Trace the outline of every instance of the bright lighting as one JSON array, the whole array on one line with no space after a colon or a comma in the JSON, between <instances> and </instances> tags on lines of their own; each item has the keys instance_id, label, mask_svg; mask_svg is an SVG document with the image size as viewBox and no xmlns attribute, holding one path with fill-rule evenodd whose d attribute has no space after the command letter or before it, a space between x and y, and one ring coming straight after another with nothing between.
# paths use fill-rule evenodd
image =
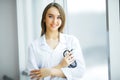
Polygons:
<instances>
[{"instance_id":1,"label":"bright lighting","mask_svg":"<svg viewBox=\"0 0 120 80\"><path fill-rule=\"evenodd\" d=\"M97 12L104 12L106 7L105 4L106 6L105 1L106 0L67 0L68 10L70 12L76 13L77 12L94 12L92 11Z\"/></svg>"},{"instance_id":2,"label":"bright lighting","mask_svg":"<svg viewBox=\"0 0 120 80\"><path fill-rule=\"evenodd\" d=\"M106 65L102 65L98 66L95 66L87 69L85 76L84 75L83 80L89 80L87 79L92 80L108 80L108 66Z\"/></svg>"}]
</instances>

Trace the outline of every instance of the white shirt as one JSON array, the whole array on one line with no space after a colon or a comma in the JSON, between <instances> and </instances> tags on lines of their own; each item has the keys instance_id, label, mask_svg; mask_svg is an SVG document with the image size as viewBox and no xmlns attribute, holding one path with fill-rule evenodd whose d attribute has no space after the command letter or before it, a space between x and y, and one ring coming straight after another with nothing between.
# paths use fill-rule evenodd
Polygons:
<instances>
[{"instance_id":1,"label":"white shirt","mask_svg":"<svg viewBox=\"0 0 120 80\"><path fill-rule=\"evenodd\" d=\"M73 68L70 68L66 67L61 69L66 77L66 78L55 77L51 79L54 80L80 80L80 79L83 75L85 71L85 66L83 57L80 45L79 44L79 40L75 37L74 36L60 33L60 39L59 43L55 49L54 50L50 48L46 42L46 40L45 35L44 35L37 39L32 43L31 44L29 47L28 54L28 62L27 69L30 71L34 69L46 68L50 68L54 66L58 65L63 58L63 52L67 49L71 50L72 49L74 50L72 51L77 63L77 67ZM50 75L49 77L46 77L42 80L50 80Z\"/></svg>"}]
</instances>

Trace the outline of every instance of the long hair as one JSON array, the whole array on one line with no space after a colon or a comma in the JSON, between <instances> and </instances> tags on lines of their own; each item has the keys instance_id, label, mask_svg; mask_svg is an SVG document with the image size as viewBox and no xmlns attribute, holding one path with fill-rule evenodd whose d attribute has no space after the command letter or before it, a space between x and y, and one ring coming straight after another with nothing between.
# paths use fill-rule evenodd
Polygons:
<instances>
[{"instance_id":1,"label":"long hair","mask_svg":"<svg viewBox=\"0 0 120 80\"><path fill-rule=\"evenodd\" d=\"M57 8L60 14L62 23L60 27L59 26L58 31L62 33L63 31L63 29L65 25L65 13L62 7L62 6L57 3L51 3L47 5L43 12L41 22L41 29L42 27L41 36L43 36L46 32L46 24L44 20L46 16L48 9L51 9L49 8L53 7Z\"/></svg>"}]
</instances>

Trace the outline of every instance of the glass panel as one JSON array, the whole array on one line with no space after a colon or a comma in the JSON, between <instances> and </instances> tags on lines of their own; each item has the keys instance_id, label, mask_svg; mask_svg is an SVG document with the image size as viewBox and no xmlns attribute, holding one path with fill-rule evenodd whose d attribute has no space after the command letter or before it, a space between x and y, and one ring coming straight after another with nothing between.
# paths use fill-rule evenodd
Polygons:
<instances>
[{"instance_id":1,"label":"glass panel","mask_svg":"<svg viewBox=\"0 0 120 80\"><path fill-rule=\"evenodd\" d=\"M83 76L83 80L108 80L108 44L107 39L106 22L106 4L105 0L67 0L67 8L68 12L67 19L68 34L72 34L79 38L80 43L82 48L84 57L85 58L86 66L86 70L87 68L84 78Z\"/></svg>"}]
</instances>

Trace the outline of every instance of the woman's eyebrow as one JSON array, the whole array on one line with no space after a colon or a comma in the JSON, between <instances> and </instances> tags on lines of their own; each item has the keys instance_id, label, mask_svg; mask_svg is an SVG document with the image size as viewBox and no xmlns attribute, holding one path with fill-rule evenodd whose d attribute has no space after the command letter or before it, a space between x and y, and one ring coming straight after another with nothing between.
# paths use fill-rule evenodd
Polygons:
<instances>
[{"instance_id":1,"label":"woman's eyebrow","mask_svg":"<svg viewBox=\"0 0 120 80\"><path fill-rule=\"evenodd\" d=\"M47 15L54 15L50 13L50 14Z\"/></svg>"},{"instance_id":2,"label":"woman's eyebrow","mask_svg":"<svg viewBox=\"0 0 120 80\"><path fill-rule=\"evenodd\" d=\"M53 16L55 15L50 13L47 15L51 15ZM61 15L57 15L57 16L61 17Z\"/></svg>"}]
</instances>

